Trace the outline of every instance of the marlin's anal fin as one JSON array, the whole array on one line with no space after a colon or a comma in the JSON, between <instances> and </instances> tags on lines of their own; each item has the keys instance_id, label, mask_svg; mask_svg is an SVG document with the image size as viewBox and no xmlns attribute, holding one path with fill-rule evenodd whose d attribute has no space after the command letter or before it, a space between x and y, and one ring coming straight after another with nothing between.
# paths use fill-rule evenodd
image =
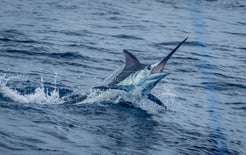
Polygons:
<instances>
[{"instance_id":1,"label":"marlin's anal fin","mask_svg":"<svg viewBox=\"0 0 246 155\"><path fill-rule=\"evenodd\" d=\"M135 66L140 65L140 63L136 57L131 53L124 49L123 52L125 56L125 65L124 70L128 69Z\"/></svg>"},{"instance_id":2,"label":"marlin's anal fin","mask_svg":"<svg viewBox=\"0 0 246 155\"><path fill-rule=\"evenodd\" d=\"M147 95L147 97L148 99L156 103L161 106L163 106L166 110L166 106L156 97L150 93Z\"/></svg>"}]
</instances>

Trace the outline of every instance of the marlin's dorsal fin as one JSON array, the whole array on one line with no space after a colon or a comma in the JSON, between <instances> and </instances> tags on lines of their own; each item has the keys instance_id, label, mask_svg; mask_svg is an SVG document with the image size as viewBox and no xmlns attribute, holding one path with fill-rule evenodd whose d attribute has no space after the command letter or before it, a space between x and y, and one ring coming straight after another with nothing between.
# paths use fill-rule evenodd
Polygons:
<instances>
[{"instance_id":1,"label":"marlin's dorsal fin","mask_svg":"<svg viewBox=\"0 0 246 155\"><path fill-rule=\"evenodd\" d=\"M125 56L125 65L124 70L126 70L134 66L140 65L140 63L136 57L131 53L124 49L123 52Z\"/></svg>"},{"instance_id":2,"label":"marlin's dorsal fin","mask_svg":"<svg viewBox=\"0 0 246 155\"><path fill-rule=\"evenodd\" d=\"M145 64L141 64L135 56L131 53L126 50L123 50L123 52L125 56L125 65L123 69L113 80L113 81L108 84L110 86L114 85L118 83L126 78L131 74L142 69L147 65Z\"/></svg>"}]
</instances>

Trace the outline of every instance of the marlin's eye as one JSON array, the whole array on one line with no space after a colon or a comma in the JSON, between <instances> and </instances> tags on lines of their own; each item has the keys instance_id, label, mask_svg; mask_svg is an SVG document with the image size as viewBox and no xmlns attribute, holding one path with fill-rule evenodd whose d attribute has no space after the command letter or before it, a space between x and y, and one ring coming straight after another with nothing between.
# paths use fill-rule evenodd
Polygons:
<instances>
[{"instance_id":1,"label":"marlin's eye","mask_svg":"<svg viewBox=\"0 0 246 155\"><path fill-rule=\"evenodd\" d=\"M148 65L147 68L147 70L151 70L151 65Z\"/></svg>"}]
</instances>

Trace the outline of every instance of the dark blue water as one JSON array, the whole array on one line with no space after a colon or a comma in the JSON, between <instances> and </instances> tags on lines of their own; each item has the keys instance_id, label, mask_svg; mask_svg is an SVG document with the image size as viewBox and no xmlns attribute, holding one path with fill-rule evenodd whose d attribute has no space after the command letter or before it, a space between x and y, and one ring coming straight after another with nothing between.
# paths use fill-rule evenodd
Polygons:
<instances>
[{"instance_id":1,"label":"dark blue water","mask_svg":"<svg viewBox=\"0 0 246 155\"><path fill-rule=\"evenodd\" d=\"M97 0L93 1L85 0L45 0L41 1L35 0L1 0L0 13L0 154L60 154L161 154L246 154L246 35L246 0L209 0L205 1L193 0L186 1L170 0L124 0ZM101 102L71 105L63 103L73 97L92 91L91 88L108 82L107 78L124 65L124 58L121 49L127 49L136 55L144 63L154 63L158 61L188 35L189 39L169 61L165 69L172 73L159 83L153 92L167 106L166 110L144 99L137 102L138 108L129 108L119 105L112 99Z\"/></svg>"}]
</instances>

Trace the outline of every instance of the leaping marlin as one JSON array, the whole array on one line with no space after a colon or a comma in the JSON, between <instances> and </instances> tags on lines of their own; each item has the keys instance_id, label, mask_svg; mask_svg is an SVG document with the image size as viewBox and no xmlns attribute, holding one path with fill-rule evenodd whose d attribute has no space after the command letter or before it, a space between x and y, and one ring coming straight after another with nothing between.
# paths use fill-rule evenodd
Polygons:
<instances>
[{"instance_id":1,"label":"leaping marlin","mask_svg":"<svg viewBox=\"0 0 246 155\"><path fill-rule=\"evenodd\" d=\"M181 43L180 43L165 57L158 63L152 64L153 65L148 64L144 64L140 63L138 59L131 53L126 50L122 50L125 56L125 65L123 69L108 85L95 87L92 89L98 89L104 91L110 89L115 89L122 90L127 92L132 93L137 90L141 92L141 96L145 96L150 100L158 104L159 105L164 106L164 104L156 97L152 94L151 95L151 91L156 85L159 82L170 73L168 73L163 72L166 64L169 59L177 50L188 38L187 36ZM82 100L83 100L87 97L83 97Z\"/></svg>"}]
</instances>

